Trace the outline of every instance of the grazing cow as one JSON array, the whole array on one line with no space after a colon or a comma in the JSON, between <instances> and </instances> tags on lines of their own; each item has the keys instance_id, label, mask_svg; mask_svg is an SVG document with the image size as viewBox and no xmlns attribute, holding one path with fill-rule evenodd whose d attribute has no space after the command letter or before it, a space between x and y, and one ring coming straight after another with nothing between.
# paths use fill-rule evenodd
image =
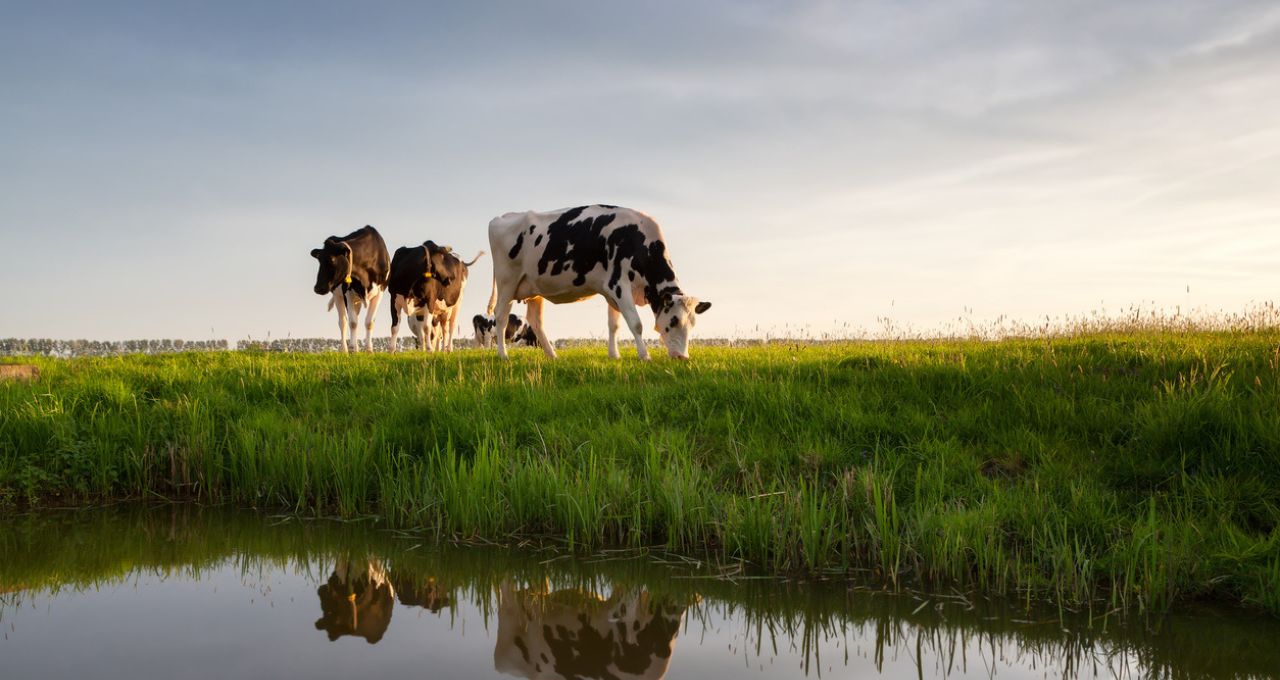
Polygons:
<instances>
[{"instance_id":1,"label":"grazing cow","mask_svg":"<svg viewBox=\"0 0 1280 680\"><path fill-rule=\"evenodd\" d=\"M357 321L361 306L367 307L365 326L365 342L367 351L372 352L372 329L379 301L387 286L389 267L389 257L385 242L373 226L366 226L343 237L332 236L325 240L322 248L312 249L311 254L320 263L314 291L318 295L331 294L328 309L337 308L343 351L348 353L348 328L354 344Z\"/></svg>"},{"instance_id":2,"label":"grazing cow","mask_svg":"<svg viewBox=\"0 0 1280 680\"><path fill-rule=\"evenodd\" d=\"M325 631L332 642L345 635L361 637L371 644L378 642L389 627L394 603L395 591L381 562L377 560L355 560L340 558L327 582L317 590L323 615L315 623L315 629Z\"/></svg>"},{"instance_id":3,"label":"grazing cow","mask_svg":"<svg viewBox=\"0 0 1280 680\"><path fill-rule=\"evenodd\" d=\"M485 253L481 250L471 262L463 262L447 247L441 247L429 240L414 248L401 247L397 249L391 262L388 289L391 295L392 324L390 349L394 352L398 349L397 339L401 314L408 314L410 328L418 341L420 349L437 350L441 344L452 350L452 335L468 275L468 269Z\"/></svg>"},{"instance_id":4,"label":"grazing cow","mask_svg":"<svg viewBox=\"0 0 1280 680\"><path fill-rule=\"evenodd\" d=\"M496 337L499 357L506 358L505 327L514 300L528 301L527 320L548 358L556 354L543 329L543 299L556 303L574 302L598 294L608 301L609 357L618 358L617 339L618 317L624 318L634 337L640 359L650 358L642 337L643 326L637 306L649 303L655 316L656 328L672 358L687 359L688 334L698 315L712 306L682 292L668 256L661 231L653 218L634 210L605 205L592 205L548 212L507 213L489 222L489 238L494 257L494 285L487 311L497 320Z\"/></svg>"},{"instance_id":5,"label":"grazing cow","mask_svg":"<svg viewBox=\"0 0 1280 680\"><path fill-rule=\"evenodd\" d=\"M674 602L659 601L647 592L613 592L607 600L578 590L544 591L517 590L508 583L499 588L498 628L494 654L495 671L535 679L566 678L603 678L639 680L655 680L666 675L686 607Z\"/></svg>"},{"instance_id":6,"label":"grazing cow","mask_svg":"<svg viewBox=\"0 0 1280 680\"><path fill-rule=\"evenodd\" d=\"M512 312L509 316L505 334L506 343L525 344L531 347L537 345L537 340L532 328L517 315ZM473 318L473 326L475 337L476 347L486 347L495 340L496 323L493 317L477 313Z\"/></svg>"}]
</instances>

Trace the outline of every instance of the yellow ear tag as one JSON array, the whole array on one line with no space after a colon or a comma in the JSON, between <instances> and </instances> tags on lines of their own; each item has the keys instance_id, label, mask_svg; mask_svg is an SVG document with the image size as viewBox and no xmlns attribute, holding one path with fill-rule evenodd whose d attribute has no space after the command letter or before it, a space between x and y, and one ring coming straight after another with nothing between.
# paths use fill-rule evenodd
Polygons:
<instances>
[{"instance_id":1,"label":"yellow ear tag","mask_svg":"<svg viewBox=\"0 0 1280 680\"><path fill-rule=\"evenodd\" d=\"M348 277L345 278L345 283L347 284L351 284L352 282L352 278L348 276Z\"/></svg>"},{"instance_id":2,"label":"yellow ear tag","mask_svg":"<svg viewBox=\"0 0 1280 680\"><path fill-rule=\"evenodd\" d=\"M427 271L428 272L424 272L424 278L432 278L433 274L431 272Z\"/></svg>"},{"instance_id":3,"label":"yellow ear tag","mask_svg":"<svg viewBox=\"0 0 1280 680\"><path fill-rule=\"evenodd\" d=\"M350 601L354 602L356 598L356 593L352 593L347 596L348 601Z\"/></svg>"}]
</instances>

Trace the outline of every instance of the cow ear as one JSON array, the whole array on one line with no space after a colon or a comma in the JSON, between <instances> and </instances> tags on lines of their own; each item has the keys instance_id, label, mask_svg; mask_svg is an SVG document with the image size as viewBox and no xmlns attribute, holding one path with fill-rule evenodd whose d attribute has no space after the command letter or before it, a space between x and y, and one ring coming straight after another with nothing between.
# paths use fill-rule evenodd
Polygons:
<instances>
[{"instance_id":1,"label":"cow ear","mask_svg":"<svg viewBox=\"0 0 1280 680\"><path fill-rule=\"evenodd\" d=\"M697 303L694 310L696 314L701 314L711 308L712 303L705 301Z\"/></svg>"},{"instance_id":2,"label":"cow ear","mask_svg":"<svg viewBox=\"0 0 1280 680\"><path fill-rule=\"evenodd\" d=\"M309 252L313 258L320 259L324 252L320 249L313 249Z\"/></svg>"}]
</instances>

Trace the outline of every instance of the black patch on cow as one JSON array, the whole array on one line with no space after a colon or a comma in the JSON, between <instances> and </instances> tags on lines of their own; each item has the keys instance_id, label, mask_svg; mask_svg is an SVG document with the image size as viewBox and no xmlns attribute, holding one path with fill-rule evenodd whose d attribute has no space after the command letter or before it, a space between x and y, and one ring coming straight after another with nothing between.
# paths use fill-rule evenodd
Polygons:
<instances>
[{"instance_id":1,"label":"black patch on cow","mask_svg":"<svg viewBox=\"0 0 1280 680\"><path fill-rule=\"evenodd\" d=\"M675 274L666 255L665 244L660 240L649 241L636 223L615 227L606 235L602 232L616 219L617 213L608 213L579 220L588 205L567 210L547 227L547 245L539 259L538 273L556 275L570 268L576 273L573 285L584 285L587 273L602 265L611 272L608 288L617 292L624 262L629 260L632 270L639 273L645 283L645 298L658 312L658 295L663 291L680 292L674 284Z\"/></svg>"},{"instance_id":2,"label":"black patch on cow","mask_svg":"<svg viewBox=\"0 0 1280 680\"><path fill-rule=\"evenodd\" d=\"M530 655L526 644L524 641L522 636L516 636L514 641L515 645L519 650L525 663L530 663Z\"/></svg>"},{"instance_id":3,"label":"black patch on cow","mask_svg":"<svg viewBox=\"0 0 1280 680\"><path fill-rule=\"evenodd\" d=\"M619 207L615 205L603 204L596 204L600 207L613 210L618 208Z\"/></svg>"},{"instance_id":4,"label":"black patch on cow","mask_svg":"<svg viewBox=\"0 0 1280 680\"><path fill-rule=\"evenodd\" d=\"M543 240L544 236L543 234L538 234L535 239L534 244L535 248L536 247L541 244L542 240Z\"/></svg>"},{"instance_id":5,"label":"black patch on cow","mask_svg":"<svg viewBox=\"0 0 1280 680\"><path fill-rule=\"evenodd\" d=\"M518 235L515 245L510 250L508 254L509 259L514 259L518 256L523 244L524 234L522 233Z\"/></svg>"}]
</instances>

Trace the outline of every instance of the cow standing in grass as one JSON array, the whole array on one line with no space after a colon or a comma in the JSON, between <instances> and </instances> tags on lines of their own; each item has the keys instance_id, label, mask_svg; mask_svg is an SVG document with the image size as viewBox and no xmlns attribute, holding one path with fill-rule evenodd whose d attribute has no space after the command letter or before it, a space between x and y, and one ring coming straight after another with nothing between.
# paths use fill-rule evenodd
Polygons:
<instances>
[{"instance_id":1,"label":"cow standing in grass","mask_svg":"<svg viewBox=\"0 0 1280 680\"><path fill-rule=\"evenodd\" d=\"M417 339L419 348L434 351L445 349L452 350L453 328L455 328L469 268L484 254L483 250L470 262L461 261L448 246L442 247L429 240L414 248L399 247L392 258L388 289L391 295L392 324L390 350L397 351L397 340L401 314L407 315L411 331Z\"/></svg>"},{"instance_id":2,"label":"cow standing in grass","mask_svg":"<svg viewBox=\"0 0 1280 680\"><path fill-rule=\"evenodd\" d=\"M547 357L555 358L555 350L543 331L543 299L556 303L574 302L599 294L608 301L609 357L618 358L617 331L621 317L634 336L639 358L649 360L638 305L650 304L655 316L655 327L672 358L688 359L688 335L698 315L712 306L683 292L670 262L661 230L653 219L638 211L606 205L592 205L554 211L507 213L489 222L489 239L494 258L494 284L487 310L497 323L495 331L499 356L507 359L505 331L511 306L516 299L528 302L527 319Z\"/></svg>"},{"instance_id":3,"label":"cow standing in grass","mask_svg":"<svg viewBox=\"0 0 1280 680\"><path fill-rule=\"evenodd\" d=\"M372 352L372 329L378 305L387 286L389 271L389 256L384 240L373 226L366 226L343 237L332 236L325 240L322 247L312 250L311 255L320 263L314 290L318 295L331 294L328 309L337 308L343 351L348 353L348 330L352 342L355 342L357 321L361 308L366 306L365 335L366 350Z\"/></svg>"}]
</instances>

